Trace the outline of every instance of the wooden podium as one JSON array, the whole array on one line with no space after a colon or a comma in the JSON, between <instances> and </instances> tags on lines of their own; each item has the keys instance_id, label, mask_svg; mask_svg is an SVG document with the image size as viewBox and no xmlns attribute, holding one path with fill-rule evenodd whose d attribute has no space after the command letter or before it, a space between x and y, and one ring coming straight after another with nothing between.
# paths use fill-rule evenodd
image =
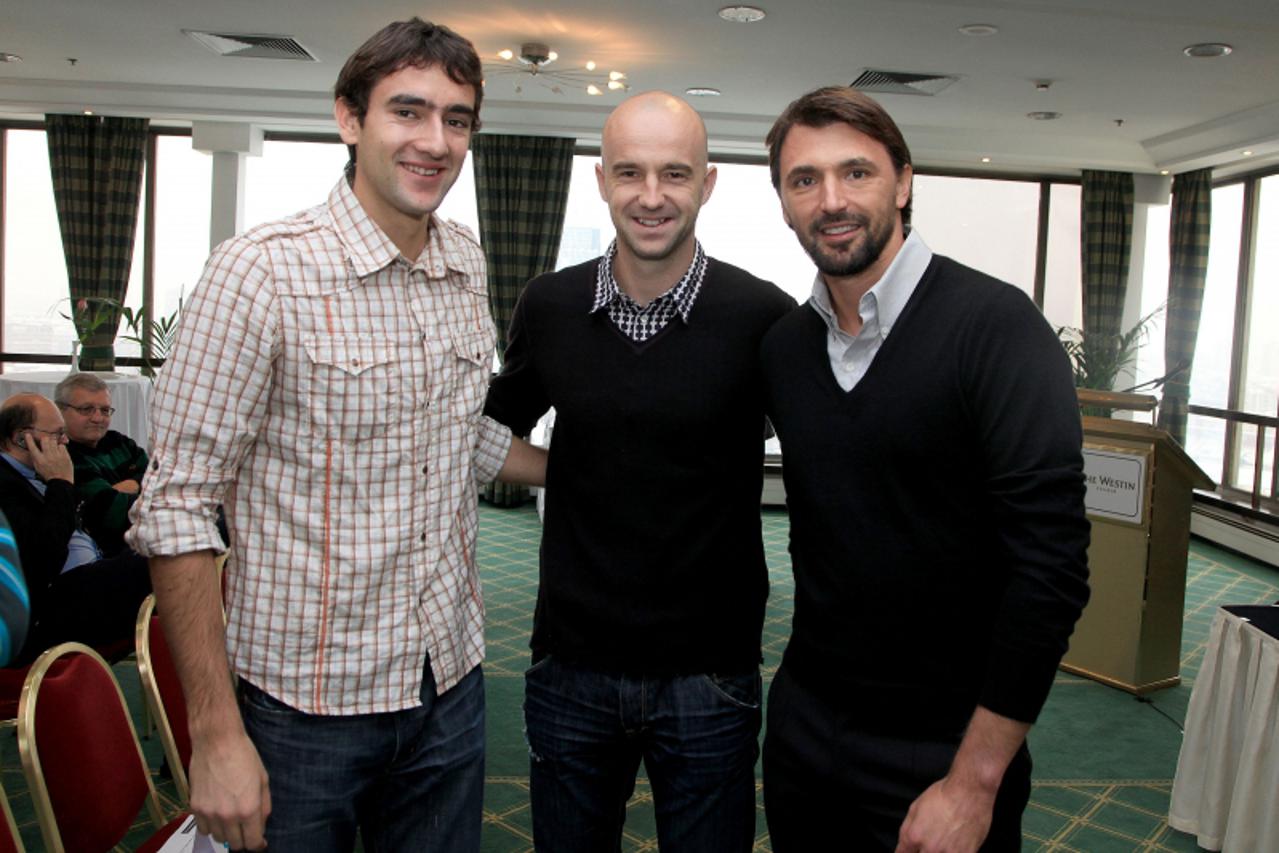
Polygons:
<instances>
[{"instance_id":1,"label":"wooden podium","mask_svg":"<svg viewBox=\"0 0 1279 853\"><path fill-rule=\"evenodd\" d=\"M1085 471L1088 482L1087 509L1092 528L1089 555L1091 598L1076 627L1060 668L1139 695L1178 684L1192 497L1193 488L1213 489L1214 484L1167 432L1145 423L1083 416ZM1083 405L1152 411L1156 402L1153 397L1091 392L1078 391Z\"/></svg>"}]
</instances>

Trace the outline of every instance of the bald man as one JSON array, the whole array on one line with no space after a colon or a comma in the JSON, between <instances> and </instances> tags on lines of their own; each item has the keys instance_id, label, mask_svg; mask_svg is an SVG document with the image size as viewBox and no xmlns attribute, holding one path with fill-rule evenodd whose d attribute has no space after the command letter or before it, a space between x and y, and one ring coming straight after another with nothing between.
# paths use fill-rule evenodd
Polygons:
<instances>
[{"instance_id":1,"label":"bald man","mask_svg":"<svg viewBox=\"0 0 1279 853\"><path fill-rule=\"evenodd\" d=\"M16 656L16 663L28 663L47 647L69 640L100 646L118 642L132 637L139 605L151 591L147 562L129 549L106 559L99 544L80 527L74 486L74 467L66 447L68 436L63 417L55 403L39 395L26 393L12 396L0 404L0 511L10 520L30 600L30 629L24 646Z\"/></svg>"},{"instance_id":2,"label":"bald man","mask_svg":"<svg viewBox=\"0 0 1279 853\"><path fill-rule=\"evenodd\" d=\"M657 91L630 98L606 121L597 181L617 234L603 257L531 280L516 307L503 369L490 388L485 412L524 435L550 406L556 409L554 441L550 450L540 580L525 698L535 848L554 852L618 850L625 811L641 758L651 781L660 847L668 851L750 851L756 833L754 772L760 717L761 628L768 585L760 528L764 413L757 353L762 335L796 304L775 286L707 256L693 234L698 212L712 195L717 173L708 163L706 127L687 102Z\"/></svg>"}]
</instances>

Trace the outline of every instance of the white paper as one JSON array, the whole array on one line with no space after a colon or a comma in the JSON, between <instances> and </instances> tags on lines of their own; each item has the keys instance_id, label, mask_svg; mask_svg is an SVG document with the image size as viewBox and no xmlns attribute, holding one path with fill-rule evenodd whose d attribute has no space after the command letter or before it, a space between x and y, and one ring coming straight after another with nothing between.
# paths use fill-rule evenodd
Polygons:
<instances>
[{"instance_id":1,"label":"white paper","mask_svg":"<svg viewBox=\"0 0 1279 853\"><path fill-rule=\"evenodd\" d=\"M195 817L189 814L178 829L166 842L157 853L224 853L225 848L221 843L213 841L211 837L197 830Z\"/></svg>"}]
</instances>

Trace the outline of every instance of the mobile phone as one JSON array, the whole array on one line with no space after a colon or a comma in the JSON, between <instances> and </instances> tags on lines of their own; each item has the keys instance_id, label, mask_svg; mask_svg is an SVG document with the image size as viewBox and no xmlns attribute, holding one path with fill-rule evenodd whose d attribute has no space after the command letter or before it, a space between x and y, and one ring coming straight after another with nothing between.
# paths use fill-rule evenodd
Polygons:
<instances>
[{"instance_id":1,"label":"mobile phone","mask_svg":"<svg viewBox=\"0 0 1279 853\"><path fill-rule=\"evenodd\" d=\"M24 433L20 433L13 439L16 446L23 449L27 449L26 434Z\"/></svg>"}]
</instances>

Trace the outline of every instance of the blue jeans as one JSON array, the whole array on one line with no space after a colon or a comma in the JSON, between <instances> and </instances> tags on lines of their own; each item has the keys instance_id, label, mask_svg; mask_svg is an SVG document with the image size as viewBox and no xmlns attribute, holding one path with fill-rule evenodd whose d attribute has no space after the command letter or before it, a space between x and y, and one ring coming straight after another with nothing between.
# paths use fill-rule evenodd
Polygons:
<instances>
[{"instance_id":1,"label":"blue jeans","mask_svg":"<svg viewBox=\"0 0 1279 853\"><path fill-rule=\"evenodd\" d=\"M265 832L271 853L348 853L354 848L357 826L367 853L397 853L401 851L479 851L484 775L485 706L482 674L479 666L449 691L437 697L429 664L422 690L422 706L398 712L347 716L315 716L293 709L242 680L239 699L246 728L268 772L272 807Z\"/></svg>"},{"instance_id":2,"label":"blue jeans","mask_svg":"<svg viewBox=\"0 0 1279 853\"><path fill-rule=\"evenodd\" d=\"M604 672L564 663L547 656L526 672L525 723L531 761L530 780L535 849L549 853L596 853L619 850L626 803L633 791L639 763L643 759L652 788L660 848L667 853L751 850L755 835L755 765L759 750L761 682L758 670L729 677L709 674L661 677Z\"/></svg>"}]
</instances>

